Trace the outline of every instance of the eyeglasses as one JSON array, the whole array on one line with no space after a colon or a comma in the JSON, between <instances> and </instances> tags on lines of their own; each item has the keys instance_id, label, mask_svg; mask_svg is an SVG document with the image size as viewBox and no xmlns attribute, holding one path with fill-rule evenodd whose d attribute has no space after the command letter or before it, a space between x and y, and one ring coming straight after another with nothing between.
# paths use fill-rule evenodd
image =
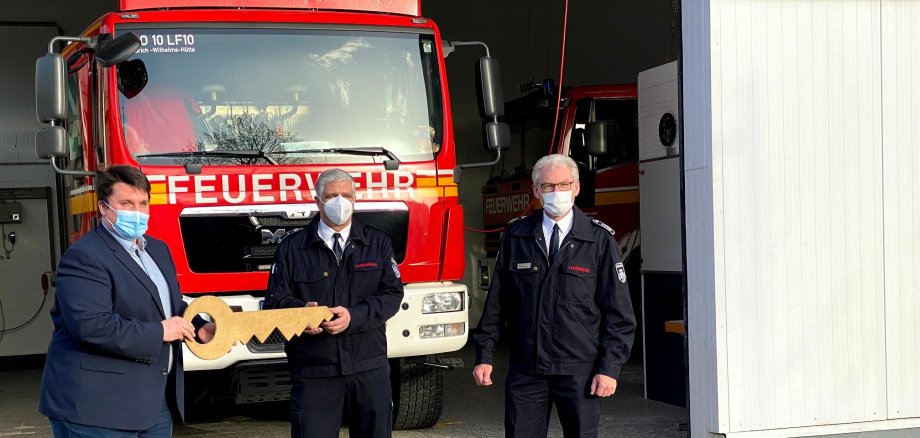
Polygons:
<instances>
[{"instance_id":1,"label":"eyeglasses","mask_svg":"<svg viewBox=\"0 0 920 438\"><path fill-rule=\"evenodd\" d=\"M542 192L551 192L556 190L567 191L571 189L575 181L567 181L569 182L551 183L547 183L537 184L541 191Z\"/></svg>"}]
</instances>

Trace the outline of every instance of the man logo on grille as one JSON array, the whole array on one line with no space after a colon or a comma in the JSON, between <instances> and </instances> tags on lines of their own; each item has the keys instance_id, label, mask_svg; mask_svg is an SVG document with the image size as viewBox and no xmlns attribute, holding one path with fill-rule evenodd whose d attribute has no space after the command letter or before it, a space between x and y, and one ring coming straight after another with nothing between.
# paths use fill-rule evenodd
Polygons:
<instances>
[{"instance_id":1,"label":"man logo on grille","mask_svg":"<svg viewBox=\"0 0 920 438\"><path fill-rule=\"evenodd\" d=\"M260 229L261 237L261 244L274 244L279 243L285 236L287 234L287 230L283 229L278 229L273 232L267 229Z\"/></svg>"}]
</instances>

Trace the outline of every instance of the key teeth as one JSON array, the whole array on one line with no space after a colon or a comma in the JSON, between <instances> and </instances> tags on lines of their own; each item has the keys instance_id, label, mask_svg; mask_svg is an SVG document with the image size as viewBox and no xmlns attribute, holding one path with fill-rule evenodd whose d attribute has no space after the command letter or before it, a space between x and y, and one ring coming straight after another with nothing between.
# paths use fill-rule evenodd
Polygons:
<instances>
[{"instance_id":1,"label":"key teeth","mask_svg":"<svg viewBox=\"0 0 920 438\"><path fill-rule=\"evenodd\" d=\"M306 325L304 325L302 329L299 330L295 329L291 330L290 328L286 329L283 329L279 328L279 330L286 340L291 340L295 336L299 335L301 333L306 329Z\"/></svg>"},{"instance_id":2,"label":"key teeth","mask_svg":"<svg viewBox=\"0 0 920 438\"><path fill-rule=\"evenodd\" d=\"M318 312L313 312L313 315L308 315L305 321L301 320L297 321L291 321L290 324L284 324L286 321L282 321L277 324L277 327L286 340L290 340L304 332L308 326L317 327L324 321L331 319L333 313L327 309L327 311L317 315Z\"/></svg>"},{"instance_id":3,"label":"key teeth","mask_svg":"<svg viewBox=\"0 0 920 438\"><path fill-rule=\"evenodd\" d=\"M260 343L264 343L274 329L274 327L268 328L264 327L260 327L260 328L256 330L255 336Z\"/></svg>"}]
</instances>

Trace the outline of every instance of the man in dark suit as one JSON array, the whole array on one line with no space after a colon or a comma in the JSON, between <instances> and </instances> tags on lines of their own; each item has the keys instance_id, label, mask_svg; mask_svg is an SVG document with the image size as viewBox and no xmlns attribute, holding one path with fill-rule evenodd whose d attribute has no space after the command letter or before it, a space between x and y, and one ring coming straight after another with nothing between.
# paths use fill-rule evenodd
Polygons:
<instances>
[{"instance_id":1,"label":"man in dark suit","mask_svg":"<svg viewBox=\"0 0 920 438\"><path fill-rule=\"evenodd\" d=\"M54 330L47 354L41 388L40 411L48 417L55 437L170 437L175 415L181 420L184 414L183 378L181 340L195 338L196 327L180 317L188 305L182 301L174 265L166 245L161 241L144 235L149 217L149 181L138 169L128 166L113 166L96 178L99 215L102 223L77 241L63 256L58 267L56 297L51 312ZM207 341L213 336L214 324L196 321L200 340Z\"/></svg>"}]
</instances>

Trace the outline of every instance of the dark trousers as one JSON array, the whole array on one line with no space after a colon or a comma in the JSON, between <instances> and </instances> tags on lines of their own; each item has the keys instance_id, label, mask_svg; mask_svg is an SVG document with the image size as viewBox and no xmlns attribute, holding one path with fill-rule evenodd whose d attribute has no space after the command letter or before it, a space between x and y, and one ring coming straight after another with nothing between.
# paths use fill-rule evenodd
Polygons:
<instances>
[{"instance_id":1,"label":"dark trousers","mask_svg":"<svg viewBox=\"0 0 920 438\"><path fill-rule=\"evenodd\" d=\"M389 375L389 365L353 375L328 377L304 377L298 368L291 368L292 389L291 398L291 437L296 438L334 438L338 436L342 421L343 409L349 412L349 436L355 438L385 438L390 436L392 399Z\"/></svg>"},{"instance_id":2,"label":"dark trousers","mask_svg":"<svg viewBox=\"0 0 920 438\"><path fill-rule=\"evenodd\" d=\"M565 438L586 437L597 437L597 428L600 416L600 398L589 394L593 374L588 373L576 375L538 375L510 370L506 381L505 396L505 437L524 438L546 438L552 406L555 404Z\"/></svg>"},{"instance_id":3,"label":"dark trousers","mask_svg":"<svg viewBox=\"0 0 920 438\"><path fill-rule=\"evenodd\" d=\"M78 424L52 419L50 421L53 436L56 438L170 438L172 435L172 429L173 423L171 410L165 400L158 418L155 424L148 430L130 431L104 428ZM87 401L87 403L92 403L92 401Z\"/></svg>"}]
</instances>

